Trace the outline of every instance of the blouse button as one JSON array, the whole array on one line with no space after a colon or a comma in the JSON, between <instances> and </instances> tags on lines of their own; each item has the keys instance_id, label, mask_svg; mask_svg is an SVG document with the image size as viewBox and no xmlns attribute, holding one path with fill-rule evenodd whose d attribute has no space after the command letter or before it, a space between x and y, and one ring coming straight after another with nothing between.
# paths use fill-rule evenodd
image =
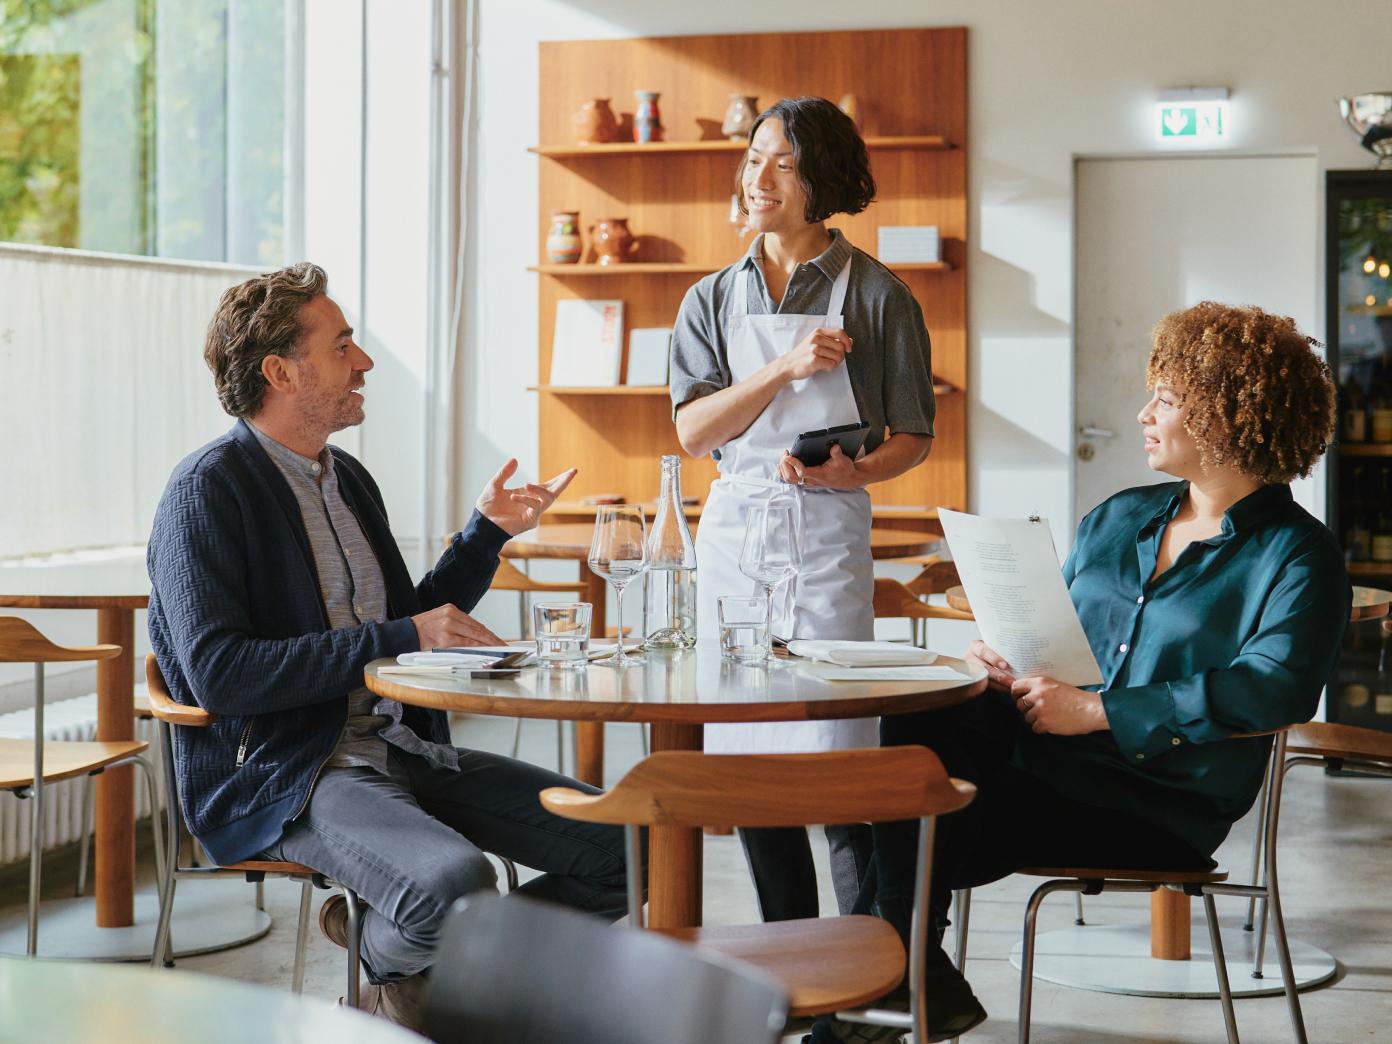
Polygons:
<instances>
[{"instance_id":1,"label":"blouse button","mask_svg":"<svg viewBox=\"0 0 1392 1044\"><path fill-rule=\"evenodd\" d=\"M1177 746L1181 744L1181 739L1177 737L1173 737L1171 742L1173 746Z\"/></svg>"},{"instance_id":2,"label":"blouse button","mask_svg":"<svg viewBox=\"0 0 1392 1044\"><path fill-rule=\"evenodd\" d=\"M1125 643L1121 643L1118 648L1118 651L1124 655L1128 650L1128 645Z\"/></svg>"},{"instance_id":3,"label":"blouse button","mask_svg":"<svg viewBox=\"0 0 1392 1044\"><path fill-rule=\"evenodd\" d=\"M1145 755L1139 752L1136 756L1136 760L1144 760Z\"/></svg>"},{"instance_id":4,"label":"blouse button","mask_svg":"<svg viewBox=\"0 0 1392 1044\"><path fill-rule=\"evenodd\" d=\"M1142 595L1137 597L1137 604L1143 604L1146 598Z\"/></svg>"}]
</instances>

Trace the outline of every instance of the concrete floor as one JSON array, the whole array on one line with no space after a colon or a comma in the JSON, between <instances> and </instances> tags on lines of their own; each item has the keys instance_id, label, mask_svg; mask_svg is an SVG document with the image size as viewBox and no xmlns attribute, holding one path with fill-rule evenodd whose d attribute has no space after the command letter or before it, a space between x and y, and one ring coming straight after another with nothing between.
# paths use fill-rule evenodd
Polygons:
<instances>
[{"instance_id":1,"label":"concrete floor","mask_svg":"<svg viewBox=\"0 0 1392 1044\"><path fill-rule=\"evenodd\" d=\"M1332 983L1301 995L1310 1041L1337 1044L1358 1041L1392 1042L1392 877L1388 869L1392 843L1392 790L1387 782L1330 778L1304 768L1289 778L1282 824L1282 884L1289 934L1333 953L1341 963ZM1212 1042L1224 1039L1222 1017L1217 1001L1138 998L1075 990L1036 982L1032 1039L1040 1044ZM1018 940L1025 900L1037 881L1016 876L975 892L971 922L969 979L992 1018L967 1038L974 1044L1000 1044L1015 1040L1019 974L1008 963L1009 948ZM235 950L182 960L174 974L203 972L289 989L299 886L283 881L266 883L267 905L276 923L265 939ZM705 909L707 924L755 921L757 912L738 842L733 836L705 838ZM1283 996L1237 1000L1238 1028L1249 1043L1291 1040ZM343 992L344 954L320 935L315 925L309 946L305 994L331 1003ZM512 722L471 717L458 721L454 736L461 745L506 752L511 746ZM1086 900L1090 923L1134 923L1148 917L1146 896L1103 896ZM607 767L611 782L641 756L638 726L609 725ZM523 755L551 767L555 758L555 725L530 721L523 729ZM1244 880L1249 863L1251 821L1242 822L1218 855L1235 880ZM25 880L21 867L0 871L0 913L23 903ZM1040 931L1072 923L1072 901L1057 895L1042 909ZM814 837L825 911L836 910L826 871L826 851L819 832ZM46 879L65 879L76 859L62 851L46 862ZM1239 899L1218 899L1223 924L1237 928L1246 907ZM142 872L151 875L148 851L141 854ZM1202 933L1201 913L1194 929Z\"/></svg>"}]
</instances>

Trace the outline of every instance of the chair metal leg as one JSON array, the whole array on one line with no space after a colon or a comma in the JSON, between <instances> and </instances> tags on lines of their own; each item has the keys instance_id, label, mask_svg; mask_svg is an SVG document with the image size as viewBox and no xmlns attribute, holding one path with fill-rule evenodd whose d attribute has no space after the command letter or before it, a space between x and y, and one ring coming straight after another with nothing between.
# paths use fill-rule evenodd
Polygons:
<instances>
[{"instance_id":1,"label":"chair metal leg","mask_svg":"<svg viewBox=\"0 0 1392 1044\"><path fill-rule=\"evenodd\" d=\"M42 781L41 770L30 789L31 813L31 825L30 836L31 846L27 922L26 954L30 957L36 956L37 950L39 904L41 899L41 881L43 833Z\"/></svg>"},{"instance_id":2,"label":"chair metal leg","mask_svg":"<svg viewBox=\"0 0 1392 1044\"><path fill-rule=\"evenodd\" d=\"M295 994L302 993L303 987L310 914L312 900L313 882L305 879L302 883L302 890L299 910L293 970L292 989Z\"/></svg>"},{"instance_id":3,"label":"chair metal leg","mask_svg":"<svg viewBox=\"0 0 1392 1044\"><path fill-rule=\"evenodd\" d=\"M1266 804L1268 799L1270 770L1264 775L1255 806L1257 811L1251 858L1251 885L1255 887L1261 884L1261 872L1263 857L1263 847L1264 831L1267 814ZM1257 899L1253 898L1248 901L1246 919L1242 928L1249 932L1253 930ZM1253 970L1253 977L1260 977L1261 969L1259 963Z\"/></svg>"},{"instance_id":4,"label":"chair metal leg","mask_svg":"<svg viewBox=\"0 0 1392 1044\"><path fill-rule=\"evenodd\" d=\"M152 837L157 880L163 880L165 873L165 866L168 855L160 822L160 815L158 803L158 794L154 767L149 760L141 756L130 759L140 766L145 777L150 808ZM95 801L91 802L94 809Z\"/></svg>"},{"instance_id":5,"label":"chair metal leg","mask_svg":"<svg viewBox=\"0 0 1392 1044\"><path fill-rule=\"evenodd\" d=\"M1081 891L1075 894L1075 926L1081 926L1085 925L1084 911L1083 906L1083 894Z\"/></svg>"},{"instance_id":6,"label":"chair metal leg","mask_svg":"<svg viewBox=\"0 0 1392 1044\"><path fill-rule=\"evenodd\" d=\"M514 732L510 756L514 759L518 757L520 746L520 741L523 721L520 717L515 720Z\"/></svg>"},{"instance_id":7,"label":"chair metal leg","mask_svg":"<svg viewBox=\"0 0 1392 1044\"><path fill-rule=\"evenodd\" d=\"M1203 895L1205 913L1210 939L1214 968L1217 979L1225 1024L1228 1044L1239 1044L1235 1015L1219 926L1213 895L1206 892Z\"/></svg>"},{"instance_id":8,"label":"chair metal leg","mask_svg":"<svg viewBox=\"0 0 1392 1044\"><path fill-rule=\"evenodd\" d=\"M565 742L565 724L563 720L556 720L557 768L558 773L565 774L565 758L564 754Z\"/></svg>"},{"instance_id":9,"label":"chair metal leg","mask_svg":"<svg viewBox=\"0 0 1392 1044\"><path fill-rule=\"evenodd\" d=\"M170 940L172 913L177 881L173 873L173 865L172 860L166 872L166 877L157 925L151 963L153 969L175 967L170 953Z\"/></svg>"},{"instance_id":10,"label":"chair metal leg","mask_svg":"<svg viewBox=\"0 0 1392 1044\"><path fill-rule=\"evenodd\" d=\"M362 932L362 909L357 894L352 890L345 887L342 890L347 902L347 934L348 950L347 987L345 995L347 1004L354 1008L360 1008L360 952Z\"/></svg>"},{"instance_id":11,"label":"chair metal leg","mask_svg":"<svg viewBox=\"0 0 1392 1044\"><path fill-rule=\"evenodd\" d=\"M644 757L650 756L650 749L648 727L645 723L639 723L640 733L642 745L642 749Z\"/></svg>"},{"instance_id":12,"label":"chair metal leg","mask_svg":"<svg viewBox=\"0 0 1392 1044\"><path fill-rule=\"evenodd\" d=\"M967 955L968 931L971 902L971 889L958 889L953 892L955 933L955 963L959 972L964 972Z\"/></svg>"},{"instance_id":13,"label":"chair metal leg","mask_svg":"<svg viewBox=\"0 0 1392 1044\"><path fill-rule=\"evenodd\" d=\"M517 871L514 862L510 859L506 857L498 856L504 868L507 886L507 890L509 894L517 890L519 884Z\"/></svg>"},{"instance_id":14,"label":"chair metal leg","mask_svg":"<svg viewBox=\"0 0 1392 1044\"><path fill-rule=\"evenodd\" d=\"M265 900L264 879L255 882L254 889L254 902L256 910L264 912L265 908Z\"/></svg>"},{"instance_id":15,"label":"chair metal leg","mask_svg":"<svg viewBox=\"0 0 1392 1044\"><path fill-rule=\"evenodd\" d=\"M91 841L95 826L95 803L94 796L95 778L89 775L81 783L82 788L81 809L82 835L80 839L78 872L75 895L81 898L85 893L88 871Z\"/></svg>"},{"instance_id":16,"label":"chair metal leg","mask_svg":"<svg viewBox=\"0 0 1392 1044\"><path fill-rule=\"evenodd\" d=\"M1030 1019L1032 1003L1032 986L1037 914L1043 899L1054 891L1073 886L1081 887L1082 882L1057 881L1047 881L1036 888L1027 905L1024 921L1021 958L1021 979L1018 1020L1018 1041L1022 1044L1028 1044L1030 1032Z\"/></svg>"},{"instance_id":17,"label":"chair metal leg","mask_svg":"<svg viewBox=\"0 0 1392 1044\"><path fill-rule=\"evenodd\" d=\"M44 714L44 664L35 663L34 747L33 773L29 796L31 803L31 824L30 837L31 845L26 952L29 957L37 956L38 912L41 895L41 869L43 834L44 751L45 743Z\"/></svg>"}]
</instances>

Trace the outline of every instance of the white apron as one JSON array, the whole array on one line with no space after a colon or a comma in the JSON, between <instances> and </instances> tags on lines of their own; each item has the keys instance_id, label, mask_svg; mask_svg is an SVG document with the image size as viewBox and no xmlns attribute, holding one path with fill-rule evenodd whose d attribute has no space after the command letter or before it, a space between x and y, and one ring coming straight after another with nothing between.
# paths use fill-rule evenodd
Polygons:
<instances>
[{"instance_id":1,"label":"white apron","mask_svg":"<svg viewBox=\"0 0 1392 1044\"><path fill-rule=\"evenodd\" d=\"M871 503L865 490L807 489L778 479L779 460L801 432L860 421L845 364L784 386L747 430L722 447L717 478L703 507L696 539L698 635L718 637L717 597L760 590L738 567L748 510L775 497L794 498L800 515L801 567L796 577L774 594L773 633L784 638L868 640L873 638L873 565L870 550ZM741 271L736 279L727 346L732 381L738 382L794 348L818 327L840 329L851 263L849 259L834 282L827 315L749 314L747 304L748 273ZM705 750L717 753L807 752L878 745L877 718L779 723L709 724L705 727Z\"/></svg>"}]
</instances>

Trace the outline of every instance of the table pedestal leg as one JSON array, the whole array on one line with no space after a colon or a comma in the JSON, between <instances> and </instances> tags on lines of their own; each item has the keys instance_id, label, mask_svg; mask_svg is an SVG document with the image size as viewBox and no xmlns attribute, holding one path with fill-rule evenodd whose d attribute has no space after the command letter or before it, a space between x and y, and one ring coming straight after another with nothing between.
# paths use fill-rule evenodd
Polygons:
<instances>
[{"instance_id":1,"label":"table pedestal leg","mask_svg":"<svg viewBox=\"0 0 1392 1044\"><path fill-rule=\"evenodd\" d=\"M699 829L655 827L649 829L649 927L656 928L699 927L702 923L702 835ZM653 723L651 740L653 753L668 750L702 750L703 725Z\"/></svg>"},{"instance_id":2,"label":"table pedestal leg","mask_svg":"<svg viewBox=\"0 0 1392 1044\"><path fill-rule=\"evenodd\" d=\"M1191 960L1191 939L1190 896L1163 887L1151 893L1151 955L1157 959L1183 961Z\"/></svg>"},{"instance_id":3,"label":"table pedestal leg","mask_svg":"<svg viewBox=\"0 0 1392 1044\"><path fill-rule=\"evenodd\" d=\"M603 787L604 727L602 722L578 722L574 723L574 750L575 778L596 787ZM592 605L591 634L598 638L604 637L607 626L607 615L606 610L607 588L605 581L582 563L580 571L585 586L584 597Z\"/></svg>"},{"instance_id":4,"label":"table pedestal leg","mask_svg":"<svg viewBox=\"0 0 1392 1044\"><path fill-rule=\"evenodd\" d=\"M133 766L106 770L95 779L95 889L97 926L105 928L127 927L134 923L134 811ZM96 738L102 741L131 740L134 735L133 691L134 673L134 612L126 609L98 609L97 614L97 641L121 646L121 655L97 663L97 686L98 704Z\"/></svg>"}]
</instances>

